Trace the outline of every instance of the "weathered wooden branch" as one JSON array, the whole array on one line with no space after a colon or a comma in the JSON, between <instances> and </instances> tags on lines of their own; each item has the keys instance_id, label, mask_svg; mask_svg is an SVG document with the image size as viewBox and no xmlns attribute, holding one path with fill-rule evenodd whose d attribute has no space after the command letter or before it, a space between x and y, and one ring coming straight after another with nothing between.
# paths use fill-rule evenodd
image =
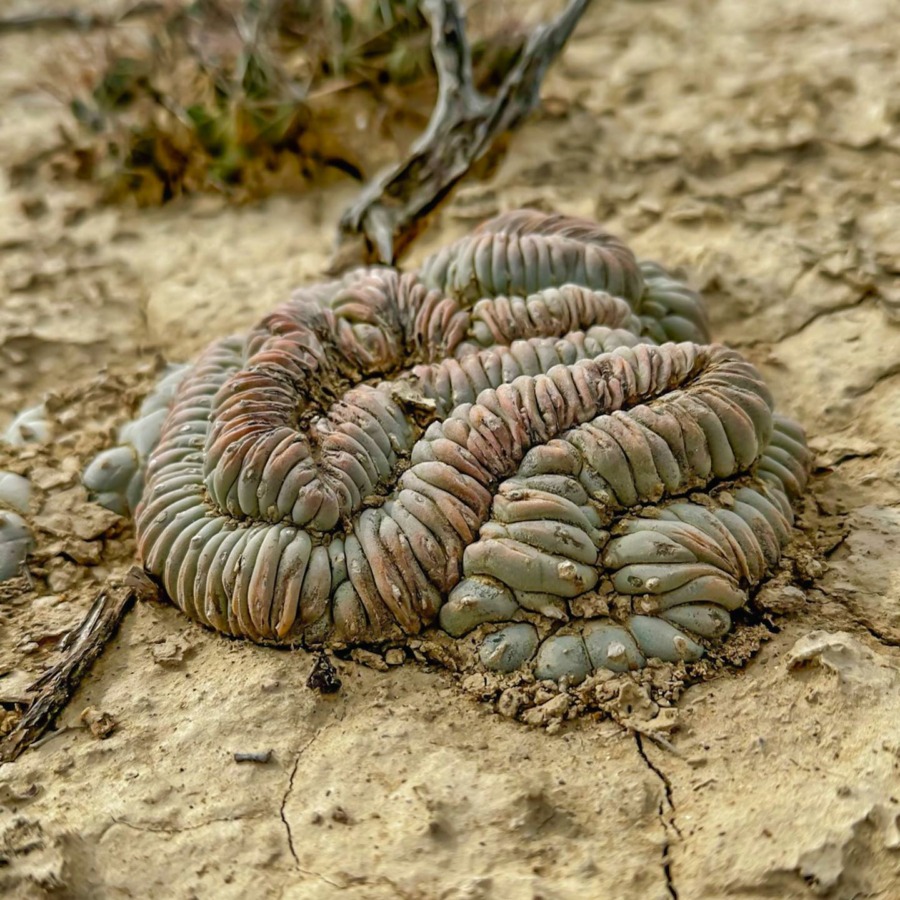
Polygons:
<instances>
[{"instance_id":1,"label":"weathered wooden branch","mask_svg":"<svg viewBox=\"0 0 900 900\"><path fill-rule=\"evenodd\" d=\"M126 612L137 597L152 597L158 592L155 586L141 569L133 566L122 583L112 580L101 590L84 619L66 639L64 645L68 652L62 661L45 672L28 690L36 695L22 718L15 727L0 743L0 762L8 762L16 759L51 726L60 712L70 701L81 681L117 630Z\"/></svg>"},{"instance_id":2,"label":"weathered wooden branch","mask_svg":"<svg viewBox=\"0 0 900 900\"><path fill-rule=\"evenodd\" d=\"M438 96L428 127L412 147L409 157L370 181L339 222L337 248L330 267L333 274L362 263L393 263L417 236L427 218L478 160L488 152L500 136L518 126L539 103L540 89L546 70L564 46L591 0L571 0L560 17L532 31L520 58L492 97L484 97L474 85L470 48L465 33L463 14L458 0L423 0L423 8L431 23L433 56L438 77Z\"/></svg>"}]
</instances>

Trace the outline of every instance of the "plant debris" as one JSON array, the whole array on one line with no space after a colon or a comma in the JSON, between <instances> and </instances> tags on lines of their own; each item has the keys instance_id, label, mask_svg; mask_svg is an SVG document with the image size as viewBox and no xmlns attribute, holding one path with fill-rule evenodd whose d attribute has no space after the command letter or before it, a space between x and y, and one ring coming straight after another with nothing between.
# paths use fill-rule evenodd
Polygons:
<instances>
[{"instance_id":1,"label":"plant debris","mask_svg":"<svg viewBox=\"0 0 900 900\"><path fill-rule=\"evenodd\" d=\"M70 58L60 64L53 83L75 86L62 98L69 106L74 120L50 159L57 176L69 175L99 183L106 199L154 206L186 194L215 191L238 201L303 187L332 175L364 181L410 143L427 121L437 90L428 23L415 0L194 0L188 3L171 0L143 10L140 27L123 17L105 30L81 37L87 56L79 72L73 74ZM492 9L489 16L497 31L472 43L475 82L484 87L503 78L518 60L525 42L525 32ZM20 178L34 171L33 161L14 168Z\"/></svg>"}]
</instances>

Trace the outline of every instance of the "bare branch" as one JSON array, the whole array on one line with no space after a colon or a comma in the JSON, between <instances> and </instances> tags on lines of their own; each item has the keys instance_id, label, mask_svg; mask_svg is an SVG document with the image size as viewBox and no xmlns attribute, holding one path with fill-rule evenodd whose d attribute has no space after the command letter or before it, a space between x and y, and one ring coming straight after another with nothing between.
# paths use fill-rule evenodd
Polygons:
<instances>
[{"instance_id":1,"label":"bare branch","mask_svg":"<svg viewBox=\"0 0 900 900\"><path fill-rule=\"evenodd\" d=\"M471 51L465 32L464 15L457 0L424 0L423 5L430 21L432 54L438 79L438 97L427 130L416 143L416 148L425 144L432 138L432 130L455 114L468 113L486 108L489 101L478 92L474 85Z\"/></svg>"},{"instance_id":2,"label":"bare branch","mask_svg":"<svg viewBox=\"0 0 900 900\"><path fill-rule=\"evenodd\" d=\"M458 0L423 0L432 28L432 44L440 91L428 127L412 148L409 157L371 181L345 212L339 224L337 249L330 268L333 273L364 263L393 263L417 236L429 214L434 211L454 186L503 134L518 126L539 103L541 84L547 69L563 48L591 0L571 0L559 18L534 30L521 56L492 99L482 96L473 84L471 56Z\"/></svg>"},{"instance_id":3,"label":"bare branch","mask_svg":"<svg viewBox=\"0 0 900 900\"><path fill-rule=\"evenodd\" d=\"M68 704L83 678L115 633L122 619L136 597L156 594L155 586L141 569L133 566L123 583L110 582L101 590L84 619L65 641L67 653L63 660L43 674L29 689L37 695L17 725L0 743L0 762L8 762L17 758L51 726L62 709Z\"/></svg>"}]
</instances>

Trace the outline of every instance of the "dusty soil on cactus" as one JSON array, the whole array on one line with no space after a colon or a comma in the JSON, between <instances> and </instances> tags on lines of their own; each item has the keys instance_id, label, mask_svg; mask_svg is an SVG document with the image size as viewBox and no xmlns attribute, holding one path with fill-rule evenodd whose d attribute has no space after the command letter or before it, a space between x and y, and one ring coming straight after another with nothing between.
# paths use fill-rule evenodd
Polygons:
<instances>
[{"instance_id":1,"label":"dusty soil on cactus","mask_svg":"<svg viewBox=\"0 0 900 900\"><path fill-rule=\"evenodd\" d=\"M890 897L900 882L900 746L896 726L900 709L900 289L900 80L894 60L900 22L891 0L743 4L663 1L597 5L545 83L545 110L512 139L508 157L488 183L464 185L416 248L417 258L499 210L528 205L601 219L644 256L679 265L710 302L714 333L761 367L782 409L805 424L817 454L812 490L782 572L756 599L756 620L714 677L685 688L676 669L653 670L655 702L636 684L611 695L607 713L574 716L577 697L538 696L531 728L502 714L490 683L458 679L415 646L402 667L364 654L337 663L343 689L329 696L306 689L313 658L227 640L193 625L163 602L137 605L48 738L0 771L0 890L17 897L549 898ZM38 536L27 579L0 586L0 731L12 727L29 683L59 656L59 639L83 616L108 574L126 571L134 552L130 523L86 501L77 473L137 406L164 360L186 361L213 337L245 328L289 290L321 275L331 251L334 222L355 191L352 183L237 209L210 197L139 212L98 206L91 190L65 182L3 175L0 186L0 424L47 393L56 434L52 445L0 450L0 467L29 475L36 489L31 520ZM54 144L65 113L42 87L48 64L82 38L40 30L0 35L0 131L5 161L34 157ZM236 762L236 752L268 761Z\"/></svg>"}]
</instances>

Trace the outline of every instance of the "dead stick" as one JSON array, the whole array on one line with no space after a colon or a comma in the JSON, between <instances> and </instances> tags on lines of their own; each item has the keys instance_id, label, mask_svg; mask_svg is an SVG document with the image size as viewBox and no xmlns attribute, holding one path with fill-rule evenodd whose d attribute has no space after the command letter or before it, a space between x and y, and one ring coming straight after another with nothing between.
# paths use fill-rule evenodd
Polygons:
<instances>
[{"instance_id":1,"label":"dead stick","mask_svg":"<svg viewBox=\"0 0 900 900\"><path fill-rule=\"evenodd\" d=\"M17 725L0 743L0 762L9 762L16 759L51 726L62 709L68 704L83 678L118 629L120 623L136 597L155 596L156 588L142 570L134 566L121 583L111 579L100 592L82 622L68 636L64 645L68 651L65 659L45 672L28 690L37 694Z\"/></svg>"},{"instance_id":2,"label":"dead stick","mask_svg":"<svg viewBox=\"0 0 900 900\"><path fill-rule=\"evenodd\" d=\"M433 211L478 160L488 152L500 136L519 125L539 103L541 83L549 65L559 54L591 0L571 0L560 17L532 32L522 54L493 97L484 97L474 85L470 50L459 0L422 0L432 28L432 50L438 78L438 97L426 131L413 145L409 157L370 182L343 215L338 228L337 249L330 268L334 274L359 263L393 263L417 235L427 215Z\"/></svg>"}]
</instances>

